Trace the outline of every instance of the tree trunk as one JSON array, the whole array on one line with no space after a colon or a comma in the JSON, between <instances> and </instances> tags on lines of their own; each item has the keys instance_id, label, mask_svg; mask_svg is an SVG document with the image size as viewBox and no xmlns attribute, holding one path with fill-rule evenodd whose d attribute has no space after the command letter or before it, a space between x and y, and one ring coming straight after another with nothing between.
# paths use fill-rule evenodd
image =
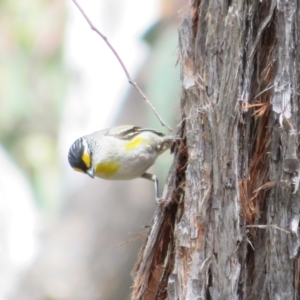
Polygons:
<instances>
[{"instance_id":1,"label":"tree trunk","mask_svg":"<svg viewBox=\"0 0 300 300\"><path fill-rule=\"evenodd\" d=\"M179 43L181 75L183 89L181 102L182 120L178 134L182 136L182 142L175 147L174 163L170 171L161 204L157 209L153 222L136 266L132 299L271 299L299 299L299 260L297 256L300 244L298 229L300 207L298 145L299 120L298 116L299 80L299 56L300 17L299 0L248 0L192 0L185 14L179 33Z\"/></svg>"}]
</instances>

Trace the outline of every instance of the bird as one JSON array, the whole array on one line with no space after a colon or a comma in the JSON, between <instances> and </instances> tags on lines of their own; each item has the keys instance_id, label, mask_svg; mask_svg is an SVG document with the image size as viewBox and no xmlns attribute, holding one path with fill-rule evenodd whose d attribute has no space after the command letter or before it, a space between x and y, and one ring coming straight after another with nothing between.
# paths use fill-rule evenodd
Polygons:
<instances>
[{"instance_id":1,"label":"bird","mask_svg":"<svg viewBox=\"0 0 300 300\"><path fill-rule=\"evenodd\" d=\"M165 134L152 129L129 125L123 125L97 131L91 134L78 138L71 146L68 153L68 160L71 167L76 171L83 172L92 178L97 177L108 180L129 180L137 178L143 178L154 182L155 194L156 201L159 202L158 180L155 174L145 172L152 166L159 155L171 148L174 142L180 138L176 136L166 136Z\"/></svg>"}]
</instances>

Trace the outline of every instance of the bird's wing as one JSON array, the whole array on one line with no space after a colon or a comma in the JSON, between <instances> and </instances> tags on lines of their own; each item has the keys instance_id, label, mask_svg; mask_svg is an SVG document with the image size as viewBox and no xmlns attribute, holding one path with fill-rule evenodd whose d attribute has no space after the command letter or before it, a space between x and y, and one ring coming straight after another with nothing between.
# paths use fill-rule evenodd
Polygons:
<instances>
[{"instance_id":1,"label":"bird's wing","mask_svg":"<svg viewBox=\"0 0 300 300\"><path fill-rule=\"evenodd\" d=\"M109 129L105 135L109 136L113 136L122 139L127 139L132 137L142 132L151 132L158 135L159 136L164 136L164 134L152 129L146 128L142 128L137 126L129 125L123 125L121 126L117 126L110 129Z\"/></svg>"}]
</instances>

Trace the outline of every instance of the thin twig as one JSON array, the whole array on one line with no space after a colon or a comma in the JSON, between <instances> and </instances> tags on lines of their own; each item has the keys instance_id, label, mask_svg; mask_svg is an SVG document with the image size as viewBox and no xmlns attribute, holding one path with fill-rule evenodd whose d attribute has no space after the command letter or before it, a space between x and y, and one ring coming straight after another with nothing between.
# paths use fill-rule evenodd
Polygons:
<instances>
[{"instance_id":1,"label":"thin twig","mask_svg":"<svg viewBox=\"0 0 300 300\"><path fill-rule=\"evenodd\" d=\"M114 48L108 40L108 38L99 31L94 25L85 12L81 7L76 0L72 0L86 20L90 26L92 30L96 32L105 42L107 45L111 50L119 62L122 68L125 73L129 83L133 86L135 87L135 88L145 101L151 108L154 113L160 122L162 126L166 127L171 133L172 130L162 119L151 102L148 99L139 87L136 82L133 81L129 73L122 60Z\"/></svg>"},{"instance_id":2,"label":"thin twig","mask_svg":"<svg viewBox=\"0 0 300 300\"><path fill-rule=\"evenodd\" d=\"M254 97L254 100L260 96L260 95L274 87L276 85L272 85L268 87L259 93Z\"/></svg>"},{"instance_id":3,"label":"thin twig","mask_svg":"<svg viewBox=\"0 0 300 300\"><path fill-rule=\"evenodd\" d=\"M141 238L145 238L147 236L148 230L144 231L139 233L139 234L132 238L122 242L120 244L116 245L116 247L114 248L118 248L128 243L137 241L143 239Z\"/></svg>"},{"instance_id":4,"label":"thin twig","mask_svg":"<svg viewBox=\"0 0 300 300\"><path fill-rule=\"evenodd\" d=\"M261 229L272 228L282 231L286 233L290 233L290 231L288 231L275 225L270 224L268 225L247 225L246 228L259 228Z\"/></svg>"}]
</instances>

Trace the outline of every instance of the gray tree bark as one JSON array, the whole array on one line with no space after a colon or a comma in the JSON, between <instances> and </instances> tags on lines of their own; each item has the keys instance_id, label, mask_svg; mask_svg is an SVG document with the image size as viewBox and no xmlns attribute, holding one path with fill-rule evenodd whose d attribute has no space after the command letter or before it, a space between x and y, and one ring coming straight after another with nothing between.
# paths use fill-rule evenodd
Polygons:
<instances>
[{"instance_id":1,"label":"gray tree bark","mask_svg":"<svg viewBox=\"0 0 300 300\"><path fill-rule=\"evenodd\" d=\"M300 242L298 234L300 207L298 146L299 142L299 67L300 5L297 0L226 0L192 0L186 11L179 32L179 45L182 86L181 110L182 118L178 134L182 136L182 142L175 148L174 163L170 171L161 204L157 209L148 237L142 249L134 271L133 299L299 299L299 262L298 253Z\"/></svg>"}]
</instances>

